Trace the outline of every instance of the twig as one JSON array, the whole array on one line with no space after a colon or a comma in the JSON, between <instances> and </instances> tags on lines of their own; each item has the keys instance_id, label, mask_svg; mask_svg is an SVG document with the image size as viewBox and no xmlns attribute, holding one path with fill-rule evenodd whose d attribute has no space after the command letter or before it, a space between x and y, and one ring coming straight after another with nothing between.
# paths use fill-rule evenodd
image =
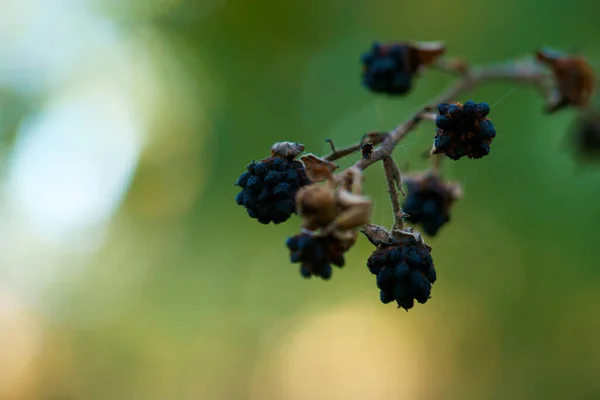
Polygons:
<instances>
[{"instance_id":1,"label":"twig","mask_svg":"<svg viewBox=\"0 0 600 400\"><path fill-rule=\"evenodd\" d=\"M433 173L438 174L440 173L443 154L435 154L431 155L431 164L430 168Z\"/></svg>"},{"instance_id":2,"label":"twig","mask_svg":"<svg viewBox=\"0 0 600 400\"><path fill-rule=\"evenodd\" d=\"M374 132L365 134L359 143L340 149L336 149L335 145L331 139L325 140L331 145L332 153L322 158L328 161L334 161L352 154L361 150L362 146L367 142L375 145L382 143L386 136L387 136L387 132Z\"/></svg>"},{"instance_id":3,"label":"twig","mask_svg":"<svg viewBox=\"0 0 600 400\"><path fill-rule=\"evenodd\" d=\"M437 115L435 112L425 112L421 114L422 121L423 120L428 120L434 122L435 122Z\"/></svg>"},{"instance_id":4,"label":"twig","mask_svg":"<svg viewBox=\"0 0 600 400\"><path fill-rule=\"evenodd\" d=\"M327 156L323 157L325 160L330 161L334 161L336 160L352 154L360 150L362 144L354 144L356 145L348 146L348 147L337 150L333 150L333 152Z\"/></svg>"},{"instance_id":5,"label":"twig","mask_svg":"<svg viewBox=\"0 0 600 400\"><path fill-rule=\"evenodd\" d=\"M436 64L436 68L449 72L458 73L459 77L455 83L416 111L412 117L386 134L372 134L370 142L374 144L381 143L371 154L369 158L364 157L359 160L351 167L360 170L364 170L378 161L383 161L393 210L396 229L402 229L404 225L402 218L404 214L401 209L398 199L398 194L394 171L397 167L391 156L397 144L411 132L423 120L435 121L437 104L455 101L458 96L480 84L490 81L504 81L525 83L535 86L541 93L547 101L551 101L553 94L553 88L550 73L537 64L531 59L508 62L489 66L471 67L459 60L440 61ZM333 161L358 151L365 141L366 134L358 144L336 151L332 144L332 153L324 158L328 161ZM431 158L431 170L436 173L440 172L442 154ZM344 171L335 174L335 179L341 178Z\"/></svg>"},{"instance_id":6,"label":"twig","mask_svg":"<svg viewBox=\"0 0 600 400\"><path fill-rule=\"evenodd\" d=\"M467 69L458 81L419 109L409 120L399 125L389 133L378 148L374 151L369 159L361 159L353 165L362 170L392 154L397 144L424 119L429 119L431 111L435 110L438 104L453 101L462 93L484 82L496 80L503 80L533 84L538 88L541 88L546 95L550 96L548 80L549 76L547 72L532 61L518 61L497 65Z\"/></svg>"},{"instance_id":7,"label":"twig","mask_svg":"<svg viewBox=\"0 0 600 400\"><path fill-rule=\"evenodd\" d=\"M391 157L387 156L383 160L384 169L385 171L388 189L394 215L394 229L403 229L404 223L402 218L404 214L402 210L399 202L397 189L401 184L399 175L399 170Z\"/></svg>"}]
</instances>

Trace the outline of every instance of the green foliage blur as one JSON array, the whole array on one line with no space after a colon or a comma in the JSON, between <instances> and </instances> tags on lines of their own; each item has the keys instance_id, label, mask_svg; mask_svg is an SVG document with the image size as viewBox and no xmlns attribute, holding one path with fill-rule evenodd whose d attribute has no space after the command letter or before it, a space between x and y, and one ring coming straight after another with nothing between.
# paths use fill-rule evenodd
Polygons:
<instances>
[{"instance_id":1,"label":"green foliage blur","mask_svg":"<svg viewBox=\"0 0 600 400\"><path fill-rule=\"evenodd\" d=\"M327 281L301 279L297 265L290 265L284 239L299 230L297 217L280 226L260 225L235 204L235 181L250 161L267 157L272 143L284 140L302 142L310 153L327 154L326 137L343 147L370 131L391 129L452 81L452 76L434 70L421 74L410 97L394 98L374 95L361 87L359 56L376 40L443 40L448 54L481 64L525 56L544 45L584 53L596 69L600 69L598 4L585 0L565 2L398 1L151 0L79 2L63 0L11 0L0 24L0 49L7 48L16 35L26 35L33 49L23 68L0 78L1 200L0 315L0 399L94 400L139 399L375 400L380 399L600 399L600 344L596 343L600 327L600 268L594 245L599 223L600 171L579 164L569 148L568 133L577 114L573 109L545 116L542 98L530 87L492 82L457 100L488 101L498 134L488 158L444 163L446 178L462 182L466 197L455 206L451 223L430 241L438 276L430 301L407 312L380 303L375 280L365 265L373 248L363 237L347 256L347 265ZM49 192L28 189L22 197L11 198L35 173L16 174L13 160L39 142L21 139L34 117L73 92L73 105L96 83L114 113L131 112L139 126L127 144L110 118L104 120L111 156L98 156L99 174L81 175L92 187L75 186L57 205L79 197L79 191L97 190L97 199L107 193L100 183L123 147L131 148L130 178L122 180L122 195L102 221L67 230L58 242L53 228L42 238L29 208L62 187L60 175L43 178ZM434 128L425 123L395 151L395 161L412 172L429 167L421 155L430 147ZM380 164L367 170L366 191L374 199L374 223L389 226L393 221ZM46 204L49 221L72 221L78 202L60 212ZM87 39L88 25L82 14L101 21L97 43ZM76 132L76 146L85 146L96 122ZM70 68L63 74L51 75L50 56ZM44 151L58 151L63 142L51 140L36 160L44 162ZM42 2L53 6L55 13L35 11ZM59 48L62 37L73 39L73 47ZM64 167L69 174L92 159ZM32 31L35 26L43 19L51 29Z\"/></svg>"}]
</instances>

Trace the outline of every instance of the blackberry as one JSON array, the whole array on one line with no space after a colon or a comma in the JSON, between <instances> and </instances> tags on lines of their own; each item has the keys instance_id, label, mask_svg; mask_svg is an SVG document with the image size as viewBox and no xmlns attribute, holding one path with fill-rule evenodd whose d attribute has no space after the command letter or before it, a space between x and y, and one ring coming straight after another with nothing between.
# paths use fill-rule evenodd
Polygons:
<instances>
[{"instance_id":1,"label":"blackberry","mask_svg":"<svg viewBox=\"0 0 600 400\"><path fill-rule=\"evenodd\" d=\"M374 43L369 53L363 54L362 58L363 70L362 79L363 85L376 93L386 93L390 95L400 95L405 94L410 91L412 84L412 79L419 67L418 50L410 45L401 43L397 44L382 45L378 43Z\"/></svg>"},{"instance_id":2,"label":"blackberry","mask_svg":"<svg viewBox=\"0 0 600 400\"><path fill-rule=\"evenodd\" d=\"M372 253L367 262L368 270L377 277L376 282L380 292L380 301L385 304L396 301L397 305L408 311L414 304L414 300L422 304L426 303L431 294L431 286L436 280L436 273L430 253L430 249L417 241L414 237L407 236L403 241L382 244Z\"/></svg>"},{"instance_id":3,"label":"blackberry","mask_svg":"<svg viewBox=\"0 0 600 400\"><path fill-rule=\"evenodd\" d=\"M271 222L278 224L287 220L295 211L295 196L299 188L310 183L302 163L289 157L285 158L274 156L258 162L254 161L247 166L247 171L242 174L235 185L242 188L236 198L237 204L245 207L250 217L257 219L260 223L267 224Z\"/></svg>"},{"instance_id":4,"label":"blackberry","mask_svg":"<svg viewBox=\"0 0 600 400\"><path fill-rule=\"evenodd\" d=\"M450 220L450 208L457 197L454 185L446 185L440 178L433 174L427 174L419 178L404 178L407 190L407 195L402 206L403 211L408 214L407 220L414 224L420 224L427 235L431 236L435 236L440 228Z\"/></svg>"},{"instance_id":5,"label":"blackberry","mask_svg":"<svg viewBox=\"0 0 600 400\"><path fill-rule=\"evenodd\" d=\"M332 264L341 267L346 263L343 255L344 249L340 242L331 236L321 237L316 237L304 233L290 237L286 240L286 245L291 252L290 259L292 263L301 263L300 272L303 277L308 278L312 276L319 276L326 280L330 278L332 274Z\"/></svg>"},{"instance_id":6,"label":"blackberry","mask_svg":"<svg viewBox=\"0 0 600 400\"><path fill-rule=\"evenodd\" d=\"M436 119L436 134L434 138L434 154L443 153L452 160L458 160L465 156L471 159L478 159L490 154L490 145L496 135L495 129L490 119L486 117L491 109L487 103L477 103L473 101L468 101L463 104L459 103L442 103L438 105L438 115Z\"/></svg>"}]
</instances>

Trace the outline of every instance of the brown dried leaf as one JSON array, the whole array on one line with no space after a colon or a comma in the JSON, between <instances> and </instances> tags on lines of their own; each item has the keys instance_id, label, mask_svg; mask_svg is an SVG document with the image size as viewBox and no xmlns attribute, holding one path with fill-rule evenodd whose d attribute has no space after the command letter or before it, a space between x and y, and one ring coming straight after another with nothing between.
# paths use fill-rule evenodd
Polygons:
<instances>
[{"instance_id":1,"label":"brown dried leaf","mask_svg":"<svg viewBox=\"0 0 600 400\"><path fill-rule=\"evenodd\" d=\"M314 182L319 182L332 179L332 174L338 167L338 165L322 158L316 156L312 154L308 154L301 157L300 160L304 165L306 173L309 179Z\"/></svg>"},{"instance_id":2,"label":"brown dried leaf","mask_svg":"<svg viewBox=\"0 0 600 400\"><path fill-rule=\"evenodd\" d=\"M426 65L430 65L438 59L441 55L445 53L445 46L443 42L437 41L432 41L428 42L414 42L410 44L417 52L417 56L419 64Z\"/></svg>"},{"instance_id":3,"label":"brown dried leaf","mask_svg":"<svg viewBox=\"0 0 600 400\"><path fill-rule=\"evenodd\" d=\"M595 75L593 70L585 58L581 56L571 55L566 55L556 51L548 49L538 50L536 55L537 60L548 66L552 70L557 86L557 92L553 94L548 107L549 112L553 112L570 105L582 108L587 106L592 95L595 89Z\"/></svg>"}]
</instances>

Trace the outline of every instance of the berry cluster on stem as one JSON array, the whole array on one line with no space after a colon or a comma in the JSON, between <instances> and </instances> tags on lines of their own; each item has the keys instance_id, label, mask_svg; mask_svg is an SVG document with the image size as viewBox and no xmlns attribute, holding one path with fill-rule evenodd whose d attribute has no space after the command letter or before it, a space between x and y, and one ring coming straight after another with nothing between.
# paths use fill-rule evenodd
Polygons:
<instances>
[{"instance_id":1,"label":"berry cluster on stem","mask_svg":"<svg viewBox=\"0 0 600 400\"><path fill-rule=\"evenodd\" d=\"M578 133L574 141L579 152L589 157L600 157L600 114L590 109L595 79L592 69L584 57L544 48L535 52L529 58L486 66L472 66L460 59L444 58L445 48L441 42L399 42L386 44L375 43L362 57L362 84L376 95L401 96L409 94L415 87L417 78L427 69L436 68L458 76L456 81L433 99L417 109L411 117L388 132L369 132L349 147L337 148L330 139L331 153L321 157L304 152L304 145L292 142L279 142L272 145L270 157L250 163L236 183L241 189L237 197L237 204L246 208L249 215L264 224L285 222L295 212L303 219L300 232L285 241L292 263L298 263L301 276L331 279L333 271L332 265L343 267L346 263L344 254L352 248L360 230L376 248L367 261L368 270L375 275L382 303L396 302L397 306L409 310L416 302L425 304L431 296L431 288L437 277L429 246L415 227L419 226L427 236L435 236L451 220L451 207L463 195L459 184L443 180L442 159L455 161L465 158L475 160L488 156L497 131L489 116L491 107L485 102L457 101L464 93L485 82L500 80L529 85L537 89L544 99L546 112L550 114L570 107L581 111ZM429 170L403 177L393 157L394 148L423 121L434 122L431 148L427 153L431 161ZM380 160L383 164L393 215L393 225L390 230L370 223L372 200L362 192L363 171ZM334 161L360 153L352 166L340 172Z\"/></svg>"}]
</instances>

